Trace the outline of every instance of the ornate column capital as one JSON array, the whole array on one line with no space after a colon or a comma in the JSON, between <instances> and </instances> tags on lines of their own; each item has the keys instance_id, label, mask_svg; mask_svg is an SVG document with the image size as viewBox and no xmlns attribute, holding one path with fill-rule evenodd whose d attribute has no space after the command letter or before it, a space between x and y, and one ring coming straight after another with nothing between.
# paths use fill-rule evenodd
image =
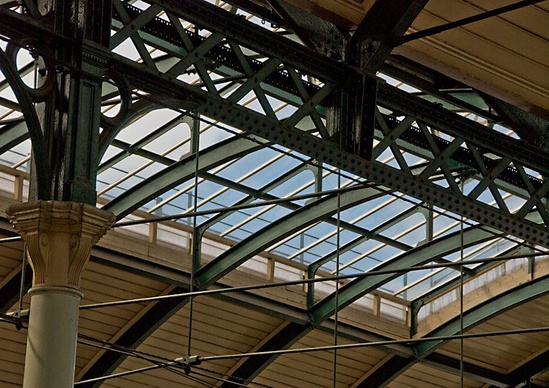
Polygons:
<instances>
[{"instance_id":1,"label":"ornate column capital","mask_svg":"<svg viewBox=\"0 0 549 388\"><path fill-rule=\"evenodd\" d=\"M115 220L115 216L111 213L87 204L61 201L36 201L11 206L7 212L11 222L14 227L27 243L30 262L34 270L33 286L54 286L79 288L81 273L89 257L92 247L106 232Z\"/></svg>"}]
</instances>

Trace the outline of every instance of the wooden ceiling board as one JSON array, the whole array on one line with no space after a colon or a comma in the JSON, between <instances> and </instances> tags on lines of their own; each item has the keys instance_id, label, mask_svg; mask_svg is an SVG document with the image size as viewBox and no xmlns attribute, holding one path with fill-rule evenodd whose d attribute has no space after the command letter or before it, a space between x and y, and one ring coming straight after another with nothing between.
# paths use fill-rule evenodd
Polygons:
<instances>
[{"instance_id":1,"label":"wooden ceiling board","mask_svg":"<svg viewBox=\"0 0 549 388\"><path fill-rule=\"evenodd\" d=\"M332 387L333 375L333 351L315 351L302 353L280 355L254 381L255 383L275 386L308 387ZM373 347L338 350L337 355L336 379L337 385L343 387L352 385L367 371L376 365L388 354ZM317 330L313 330L294 345L292 349L310 348L324 346L334 345L334 339L332 334ZM338 344L347 344L352 342L339 337Z\"/></svg>"},{"instance_id":2,"label":"wooden ceiling board","mask_svg":"<svg viewBox=\"0 0 549 388\"><path fill-rule=\"evenodd\" d=\"M510 12L473 23L397 47L393 52L402 55L485 92L549 120L549 37L549 8L546 1ZM516 0L503 0L496 2L489 2L485 0L447 0L443 1L429 1L425 8L411 26L410 33L455 21L514 3ZM295 4L318 16L323 17L346 28L353 29L360 23L370 6L370 1L361 5L352 0L315 0L301 1L293 0Z\"/></svg>"},{"instance_id":3,"label":"wooden ceiling board","mask_svg":"<svg viewBox=\"0 0 549 388\"><path fill-rule=\"evenodd\" d=\"M395 52L401 54L477 88L542 116L549 112L549 44L546 39L530 33L511 23L500 18L495 17L409 43L404 46L395 48ZM440 10L436 8L442 2L429 2L429 4L412 25L414 31L423 30L432 26L459 19L459 17L449 18L446 5ZM454 6L465 2L452 2Z\"/></svg>"},{"instance_id":4,"label":"wooden ceiling board","mask_svg":"<svg viewBox=\"0 0 549 388\"><path fill-rule=\"evenodd\" d=\"M548 67L547 58L549 48L539 50L546 45L549 35L549 28L538 27L539 34L534 34L524 28L519 24L527 26L534 24L535 20L528 24L521 18L532 18L545 19L539 13L528 9L522 9L520 16L512 12L504 15L513 15L514 19L518 19L520 24L514 23L510 18L494 17L434 35L437 40L450 44L457 48L481 57L486 57L489 62L499 65L503 62L507 66L514 66L520 70L519 66L524 62L516 60L520 57L524 60L539 63L542 69ZM464 10L457 16L448 10L445 2L431 2L415 21L413 26L419 26L426 27L424 19L435 20L431 24L438 25L481 13L486 11L463 2L451 4L461 5ZM493 57L492 54L507 53L508 58ZM490 45L494 47L484 52L478 51ZM445 20L448 14L452 15L452 20ZM536 22L542 23L542 19Z\"/></svg>"},{"instance_id":5,"label":"wooden ceiling board","mask_svg":"<svg viewBox=\"0 0 549 388\"><path fill-rule=\"evenodd\" d=\"M199 297L193 301L193 314L191 350L191 354L203 356L231 354L248 352L279 326L282 320L239 306L233 305L212 297ZM172 359L179 357L187 352L188 319L189 309L187 305L147 338L138 348L138 350ZM117 379L136 387L145 387L150 378L154 379L160 373L164 375L168 373L170 384L180 384L185 381L185 386L201 386L184 380L175 374L163 371L155 371L139 374L147 377L143 379L131 377ZM199 366L225 375L238 360L226 359L213 362L206 362ZM126 359L115 372L120 372L140 367L141 360Z\"/></svg>"},{"instance_id":6,"label":"wooden ceiling board","mask_svg":"<svg viewBox=\"0 0 549 388\"><path fill-rule=\"evenodd\" d=\"M364 366L374 366L387 356L387 352L375 347L364 347L360 348L338 350L338 356L342 358L348 366L355 368L357 370L365 370ZM313 347L333 345L334 339L332 334L317 330L310 333L299 341L294 347ZM348 344L352 342L340 337L337 342L340 344ZM328 358L332 356L325 352L319 352L319 357L323 357Z\"/></svg>"},{"instance_id":7,"label":"wooden ceiling board","mask_svg":"<svg viewBox=\"0 0 549 388\"><path fill-rule=\"evenodd\" d=\"M460 387L461 379L459 375L451 374L446 371L418 362L414 364L414 365L401 375L397 377L394 381L387 385L388 388L419 387L426 388L435 388L439 387L443 388L452 387ZM484 387L484 384L469 378L465 378L463 382L463 387L468 388L477 388Z\"/></svg>"},{"instance_id":8,"label":"wooden ceiling board","mask_svg":"<svg viewBox=\"0 0 549 388\"><path fill-rule=\"evenodd\" d=\"M465 358L470 362L487 366L493 369L511 370L523 360L544 349L549 345L549 332L544 332L519 334L507 336L485 337L466 339L464 342ZM483 323L472 329L467 333L481 333L510 330L525 329L549 326L549 317L547 313L547 304L549 297L545 296L529 302L501 314ZM450 341L441 348L442 351L447 352L455 357L459 355L459 341Z\"/></svg>"},{"instance_id":9,"label":"wooden ceiling board","mask_svg":"<svg viewBox=\"0 0 549 388\"><path fill-rule=\"evenodd\" d=\"M187 376L174 373L162 368L158 368L150 371L108 380L103 383L101 387L146 388L170 388L193 387L204 387L204 385L199 383L194 382ZM132 359L130 363L129 362L130 369L137 369L150 366L153 364L137 359ZM182 373L183 371L179 369L176 370ZM214 380L207 380L210 383Z\"/></svg>"},{"instance_id":10,"label":"wooden ceiling board","mask_svg":"<svg viewBox=\"0 0 549 388\"><path fill-rule=\"evenodd\" d=\"M13 385L19 387L22 385L26 344L26 330L22 330L18 331L13 325L2 323L0 326L0 385L1 387Z\"/></svg>"},{"instance_id":11,"label":"wooden ceiling board","mask_svg":"<svg viewBox=\"0 0 549 388\"><path fill-rule=\"evenodd\" d=\"M488 347L488 344L478 341L468 339L463 341L464 353L464 360L470 363L481 366L481 367L503 373L514 365L517 355L507 351L511 350L513 344L506 345L501 348L497 347ZM456 340L447 342L440 350L441 353L452 357L456 359L460 359L460 342Z\"/></svg>"}]
</instances>

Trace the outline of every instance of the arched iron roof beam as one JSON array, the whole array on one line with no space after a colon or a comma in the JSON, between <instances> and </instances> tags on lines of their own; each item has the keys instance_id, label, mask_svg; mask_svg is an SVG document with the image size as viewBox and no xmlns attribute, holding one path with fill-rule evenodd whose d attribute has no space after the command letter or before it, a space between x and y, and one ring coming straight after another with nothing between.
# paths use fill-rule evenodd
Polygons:
<instances>
[{"instance_id":1,"label":"arched iron roof beam","mask_svg":"<svg viewBox=\"0 0 549 388\"><path fill-rule=\"evenodd\" d=\"M310 309L310 313L313 323L321 322L334 314L336 305L335 300L338 300L337 308L341 309L366 294L374 290L385 283L397 277L402 275L398 268L406 268L414 266L418 266L441 258L463 247L467 247L496 238L493 231L471 227L464 230L463 237L459 231L448 236L434 240L411 250L391 260L381 264L371 270L395 270L395 274L381 274L355 280L340 288L337 294L335 292L318 302Z\"/></svg>"},{"instance_id":2,"label":"arched iron roof beam","mask_svg":"<svg viewBox=\"0 0 549 388\"><path fill-rule=\"evenodd\" d=\"M282 218L245 239L203 266L196 272L196 280L201 288L207 288L229 272L257 254L263 251L277 241L291 235L306 226L316 222L337 211L338 207L345 209L367 201L378 194L378 190L368 187L357 188L357 190L344 192L339 195L331 195L313 202Z\"/></svg>"},{"instance_id":3,"label":"arched iron roof beam","mask_svg":"<svg viewBox=\"0 0 549 388\"><path fill-rule=\"evenodd\" d=\"M91 261L139 274L177 287L174 292L185 292L189 279L189 275L178 270L160 264L147 261L101 247L95 246L92 251ZM289 321L284 330L276 335L279 340L270 341L268 347L273 348L276 341L282 346L281 338L289 339L290 328L292 333L295 337L300 330L311 330L312 326L308 324L306 311L255 295L244 292L242 293L218 294L216 297L245 306L254 306L267 314L281 318ZM171 317L177 310L174 306L175 301L180 300L182 307L189 299L166 299L156 302L153 311L135 322L116 343L131 348L136 348L145 338L144 333L149 333ZM123 354L112 352L105 352L93 365L89 366L81 380L93 378L111 373L127 357ZM356 341L381 341L389 339L374 333L352 327L342 323L338 327L341 337ZM400 345L394 345L383 349L404 356L413 356L410 348ZM330 332L331 328L328 324L326 328L322 325L319 329ZM87 387L98 387L98 383ZM249 367L249 363L244 365L244 369Z\"/></svg>"},{"instance_id":4,"label":"arched iron roof beam","mask_svg":"<svg viewBox=\"0 0 549 388\"><path fill-rule=\"evenodd\" d=\"M329 141L323 140L283 123L271 119L244 107L223 101L217 97L186 85L172 83L172 87L179 89L190 101L191 106L196 101L206 102L198 108L193 105L201 114L245 131L253 135L295 150L310 157L341 168L348 172L377 183L381 186L400 191L420 200L462 215L489 227L496 228L506 234L511 234L535 244L549 246L549 233L544 225L527 220L521 212L521 217L485 203L475 198L464 197L461 193L433 183L428 176L417 176L403 172L377 162L370 161L342 150ZM115 61L112 65L118 70L131 75L131 83L146 88L151 84L142 80L149 79L158 84L170 84L169 80L126 61ZM438 111L431 119L424 118L429 122L439 120L454 128L457 136L463 136L463 139L472 139L481 127L483 134L487 131L484 127L457 116L452 116L450 121L438 116L443 113ZM380 92L393 99L389 106L401 107L405 106L407 110L420 109L416 113L427 110L431 115L436 108L426 101L420 102L403 92L393 92L389 89L381 87ZM524 205L522 211L527 213L541 197L545 196L549 188L549 182L540 187ZM505 139L502 149L513 149L516 145L512 139ZM516 149L517 158L530 159L530 153ZM539 154L536 163L542 169L546 168L541 163L549 154ZM490 134L493 140L502 140L503 135ZM464 126L473 130L464 132L459 129ZM484 139L488 142L484 146L491 149L489 139ZM439 163L439 157L433 163ZM151 92L158 93L154 88ZM529 161L527 165L535 162Z\"/></svg>"},{"instance_id":5,"label":"arched iron roof beam","mask_svg":"<svg viewBox=\"0 0 549 388\"><path fill-rule=\"evenodd\" d=\"M9 123L4 124L1 128L0 139L0 155L8 151L13 147L26 140L29 138L29 134L26 122L22 119L17 119Z\"/></svg>"},{"instance_id":6,"label":"arched iron roof beam","mask_svg":"<svg viewBox=\"0 0 549 388\"><path fill-rule=\"evenodd\" d=\"M104 206L103 209L110 211L116 215L118 219L122 218L157 196L181 183L191 179L195 172L196 163L195 162L196 154L192 154L145 180L131 189L127 191ZM261 142L256 142L243 138L230 138L208 148L200 152L198 165L199 171L207 170L254 151L262 147Z\"/></svg>"},{"instance_id":7,"label":"arched iron roof beam","mask_svg":"<svg viewBox=\"0 0 549 388\"><path fill-rule=\"evenodd\" d=\"M49 178L50 174L49 162L46 157L46 153L43 147L45 143L43 131L36 111L30 96L25 86L7 53L0 49L0 69L8 82L19 104L22 113L25 118L26 125L33 147L33 155L35 162L37 184L36 189L38 194L46 193L51 183ZM2 24L6 26L7 22L3 20Z\"/></svg>"},{"instance_id":8,"label":"arched iron roof beam","mask_svg":"<svg viewBox=\"0 0 549 388\"><path fill-rule=\"evenodd\" d=\"M464 332L496 316L501 313L549 293L549 277L543 277L520 285L470 309L463 314L463 330ZM422 342L415 346L416 354L416 358L412 359L395 360L395 364L391 365L392 361L390 360L383 365L369 378L362 382L361 387L384 386L393 381L396 376L392 374L398 363L398 372L402 373L412 366L418 360L425 358L431 354L446 341L439 340ZM425 335L425 337L440 336L450 336L458 334L461 330L460 316L456 316ZM526 370L537 373L537 368ZM520 379L525 378L521 372Z\"/></svg>"},{"instance_id":9,"label":"arched iron roof beam","mask_svg":"<svg viewBox=\"0 0 549 388\"><path fill-rule=\"evenodd\" d=\"M436 259L436 256L443 256L460 249L462 241L461 233L456 233L450 236L438 239L406 253L394 259L389 263L377 267L376 269L393 269L403 268L413 265L418 265ZM298 326L291 326L292 333L284 332L279 334L286 340L285 344L278 338L277 343L281 349L287 348L323 322L333 314L335 310L334 293L309 310L309 314L312 323ZM342 308L366 293L370 292L399 275L385 274L387 275L376 275L349 283L353 287L339 289L343 294L343 298L339 300L340 304L337 308ZM245 361L238 369L233 372L233 381L249 381L269 365L274 358L265 356L260 364L256 358L251 358ZM471 228L464 231L463 238L464 245L471 245L494 238L493 234L486 231ZM400 361L393 364L394 367L409 362L406 356L397 354L393 356ZM264 348L257 351L274 350L270 344ZM378 386L374 384L369 386Z\"/></svg>"}]
</instances>

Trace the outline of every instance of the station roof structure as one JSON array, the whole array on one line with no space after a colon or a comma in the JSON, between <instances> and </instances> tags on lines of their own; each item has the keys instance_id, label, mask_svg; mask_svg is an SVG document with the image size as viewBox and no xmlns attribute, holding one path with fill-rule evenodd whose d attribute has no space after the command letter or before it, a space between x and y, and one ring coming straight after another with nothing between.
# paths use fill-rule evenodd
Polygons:
<instances>
[{"instance_id":1,"label":"station roof structure","mask_svg":"<svg viewBox=\"0 0 549 388\"><path fill-rule=\"evenodd\" d=\"M32 1L0 1L0 232L0 386L21 386L26 342L25 320L33 269L26 262L23 245L6 218L7 206L54 194L56 177L40 162L56 155L36 145L43 135L35 116L52 91L55 74L65 72L102 80L100 114L91 114L83 119L98 126L97 153L60 158L61 171L77 170L90 160L97 206L115 214L118 221L94 249L83 274L75 386L90 387L449 387L549 387L549 181L549 1L417 0L230 0L102 1L113 7L100 14L108 23L109 37L85 43L83 60L62 62L51 56L47 42L67 38L55 34L56 18ZM89 199L89 192L74 191L71 198Z\"/></svg>"}]
</instances>

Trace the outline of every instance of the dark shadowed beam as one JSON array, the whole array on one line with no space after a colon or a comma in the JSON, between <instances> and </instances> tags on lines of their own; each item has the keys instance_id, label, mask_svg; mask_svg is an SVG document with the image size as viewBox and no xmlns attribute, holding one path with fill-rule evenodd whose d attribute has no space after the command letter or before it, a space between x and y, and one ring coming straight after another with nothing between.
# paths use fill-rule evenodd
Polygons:
<instances>
[{"instance_id":1,"label":"dark shadowed beam","mask_svg":"<svg viewBox=\"0 0 549 388\"><path fill-rule=\"evenodd\" d=\"M413 358L409 358L398 355L394 355L383 363L377 370L357 383L356 387L364 388L385 386L391 382L396 378L410 366L414 364ZM506 375L501 373L466 362L463 363L464 372L464 377L487 384L487 386L496 387L507 387L514 386L529 379L525 378L514 379L510 374ZM433 353L421 360L421 363L446 371L455 375L460 375L460 360L444 355ZM547 358L538 358L538 364L546 362ZM537 373L534 368L531 372ZM530 387L538 387L536 384Z\"/></svg>"},{"instance_id":2,"label":"dark shadowed beam","mask_svg":"<svg viewBox=\"0 0 549 388\"><path fill-rule=\"evenodd\" d=\"M414 363L414 359L397 355L393 355L380 366L375 371L359 381L355 383L354 387L358 388L362 388L383 387L392 381L411 365Z\"/></svg>"},{"instance_id":3,"label":"dark shadowed beam","mask_svg":"<svg viewBox=\"0 0 549 388\"><path fill-rule=\"evenodd\" d=\"M510 384L508 376L504 374L466 362L463 362L464 377L496 387L508 387ZM460 360L444 355L436 353L432 353L421 361L423 363L456 375L460 375Z\"/></svg>"},{"instance_id":4,"label":"dark shadowed beam","mask_svg":"<svg viewBox=\"0 0 549 388\"><path fill-rule=\"evenodd\" d=\"M5 123L1 128L0 139L0 155L6 152L29 138L29 134L25 120L17 118L6 123L6 119L1 122Z\"/></svg>"},{"instance_id":5,"label":"dark shadowed beam","mask_svg":"<svg viewBox=\"0 0 549 388\"><path fill-rule=\"evenodd\" d=\"M271 6L302 41L308 47L314 49L327 57L338 60L342 60L344 56L344 48L348 37L344 35L337 26L330 22L313 15L305 10L281 0L266 0Z\"/></svg>"},{"instance_id":6,"label":"dark shadowed beam","mask_svg":"<svg viewBox=\"0 0 549 388\"><path fill-rule=\"evenodd\" d=\"M14 306L14 305L18 300L21 289L24 295L30 288L32 281L32 271L31 266L27 264L25 268L25 280L22 289L21 288L22 271L20 270L12 273L10 278L4 284L0 290L0 312L4 313Z\"/></svg>"},{"instance_id":7,"label":"dark shadowed beam","mask_svg":"<svg viewBox=\"0 0 549 388\"><path fill-rule=\"evenodd\" d=\"M170 318L188 302L188 298L183 299L179 298L169 298L158 302L154 302L154 305L147 310L130 328L123 333L119 339L113 343L124 348L135 348L141 344L146 338ZM105 351L102 355L82 376L78 381L83 381L110 374L125 360L126 356L117 352ZM79 387L92 388L99 387L103 381L98 381L79 385ZM186 288L180 287L176 287L168 294L177 294L190 291Z\"/></svg>"},{"instance_id":8,"label":"dark shadowed beam","mask_svg":"<svg viewBox=\"0 0 549 388\"><path fill-rule=\"evenodd\" d=\"M283 326L258 348L254 352L266 352L284 349L286 350L312 330L311 326L292 322L288 322ZM231 388L236 386L236 384L247 384L263 371L265 367L269 365L278 355L263 355L256 357L250 357L243 362L232 372L230 377L220 386L224 388Z\"/></svg>"},{"instance_id":9,"label":"dark shadowed beam","mask_svg":"<svg viewBox=\"0 0 549 388\"><path fill-rule=\"evenodd\" d=\"M396 38L403 35L427 3L429 0L377 0L368 11L361 23L350 40L348 46L349 64L362 68L371 72L377 71L382 65L393 49L393 43Z\"/></svg>"},{"instance_id":10,"label":"dark shadowed beam","mask_svg":"<svg viewBox=\"0 0 549 388\"><path fill-rule=\"evenodd\" d=\"M522 383L529 382L530 379L538 374L548 368L549 353L549 349L546 350L521 365L508 373L509 385L515 387ZM534 387L530 381L528 387Z\"/></svg>"},{"instance_id":11,"label":"dark shadowed beam","mask_svg":"<svg viewBox=\"0 0 549 388\"><path fill-rule=\"evenodd\" d=\"M0 312L5 313L17 302L21 289L21 280L22 276L21 265L19 265L18 268L14 268L0 283ZM0 234L4 237L16 237L18 236L9 222L5 218L0 218ZM25 279L22 291L24 295L31 286L33 274L31 266L27 264L25 268ZM23 243L21 241L1 244L0 249L9 243L10 247L17 246L21 251L21 260L23 257Z\"/></svg>"},{"instance_id":12,"label":"dark shadowed beam","mask_svg":"<svg viewBox=\"0 0 549 388\"><path fill-rule=\"evenodd\" d=\"M521 139L546 151L549 151L549 121L545 120L508 103L486 94L481 95L486 102L502 119L505 125L511 128Z\"/></svg>"}]
</instances>

